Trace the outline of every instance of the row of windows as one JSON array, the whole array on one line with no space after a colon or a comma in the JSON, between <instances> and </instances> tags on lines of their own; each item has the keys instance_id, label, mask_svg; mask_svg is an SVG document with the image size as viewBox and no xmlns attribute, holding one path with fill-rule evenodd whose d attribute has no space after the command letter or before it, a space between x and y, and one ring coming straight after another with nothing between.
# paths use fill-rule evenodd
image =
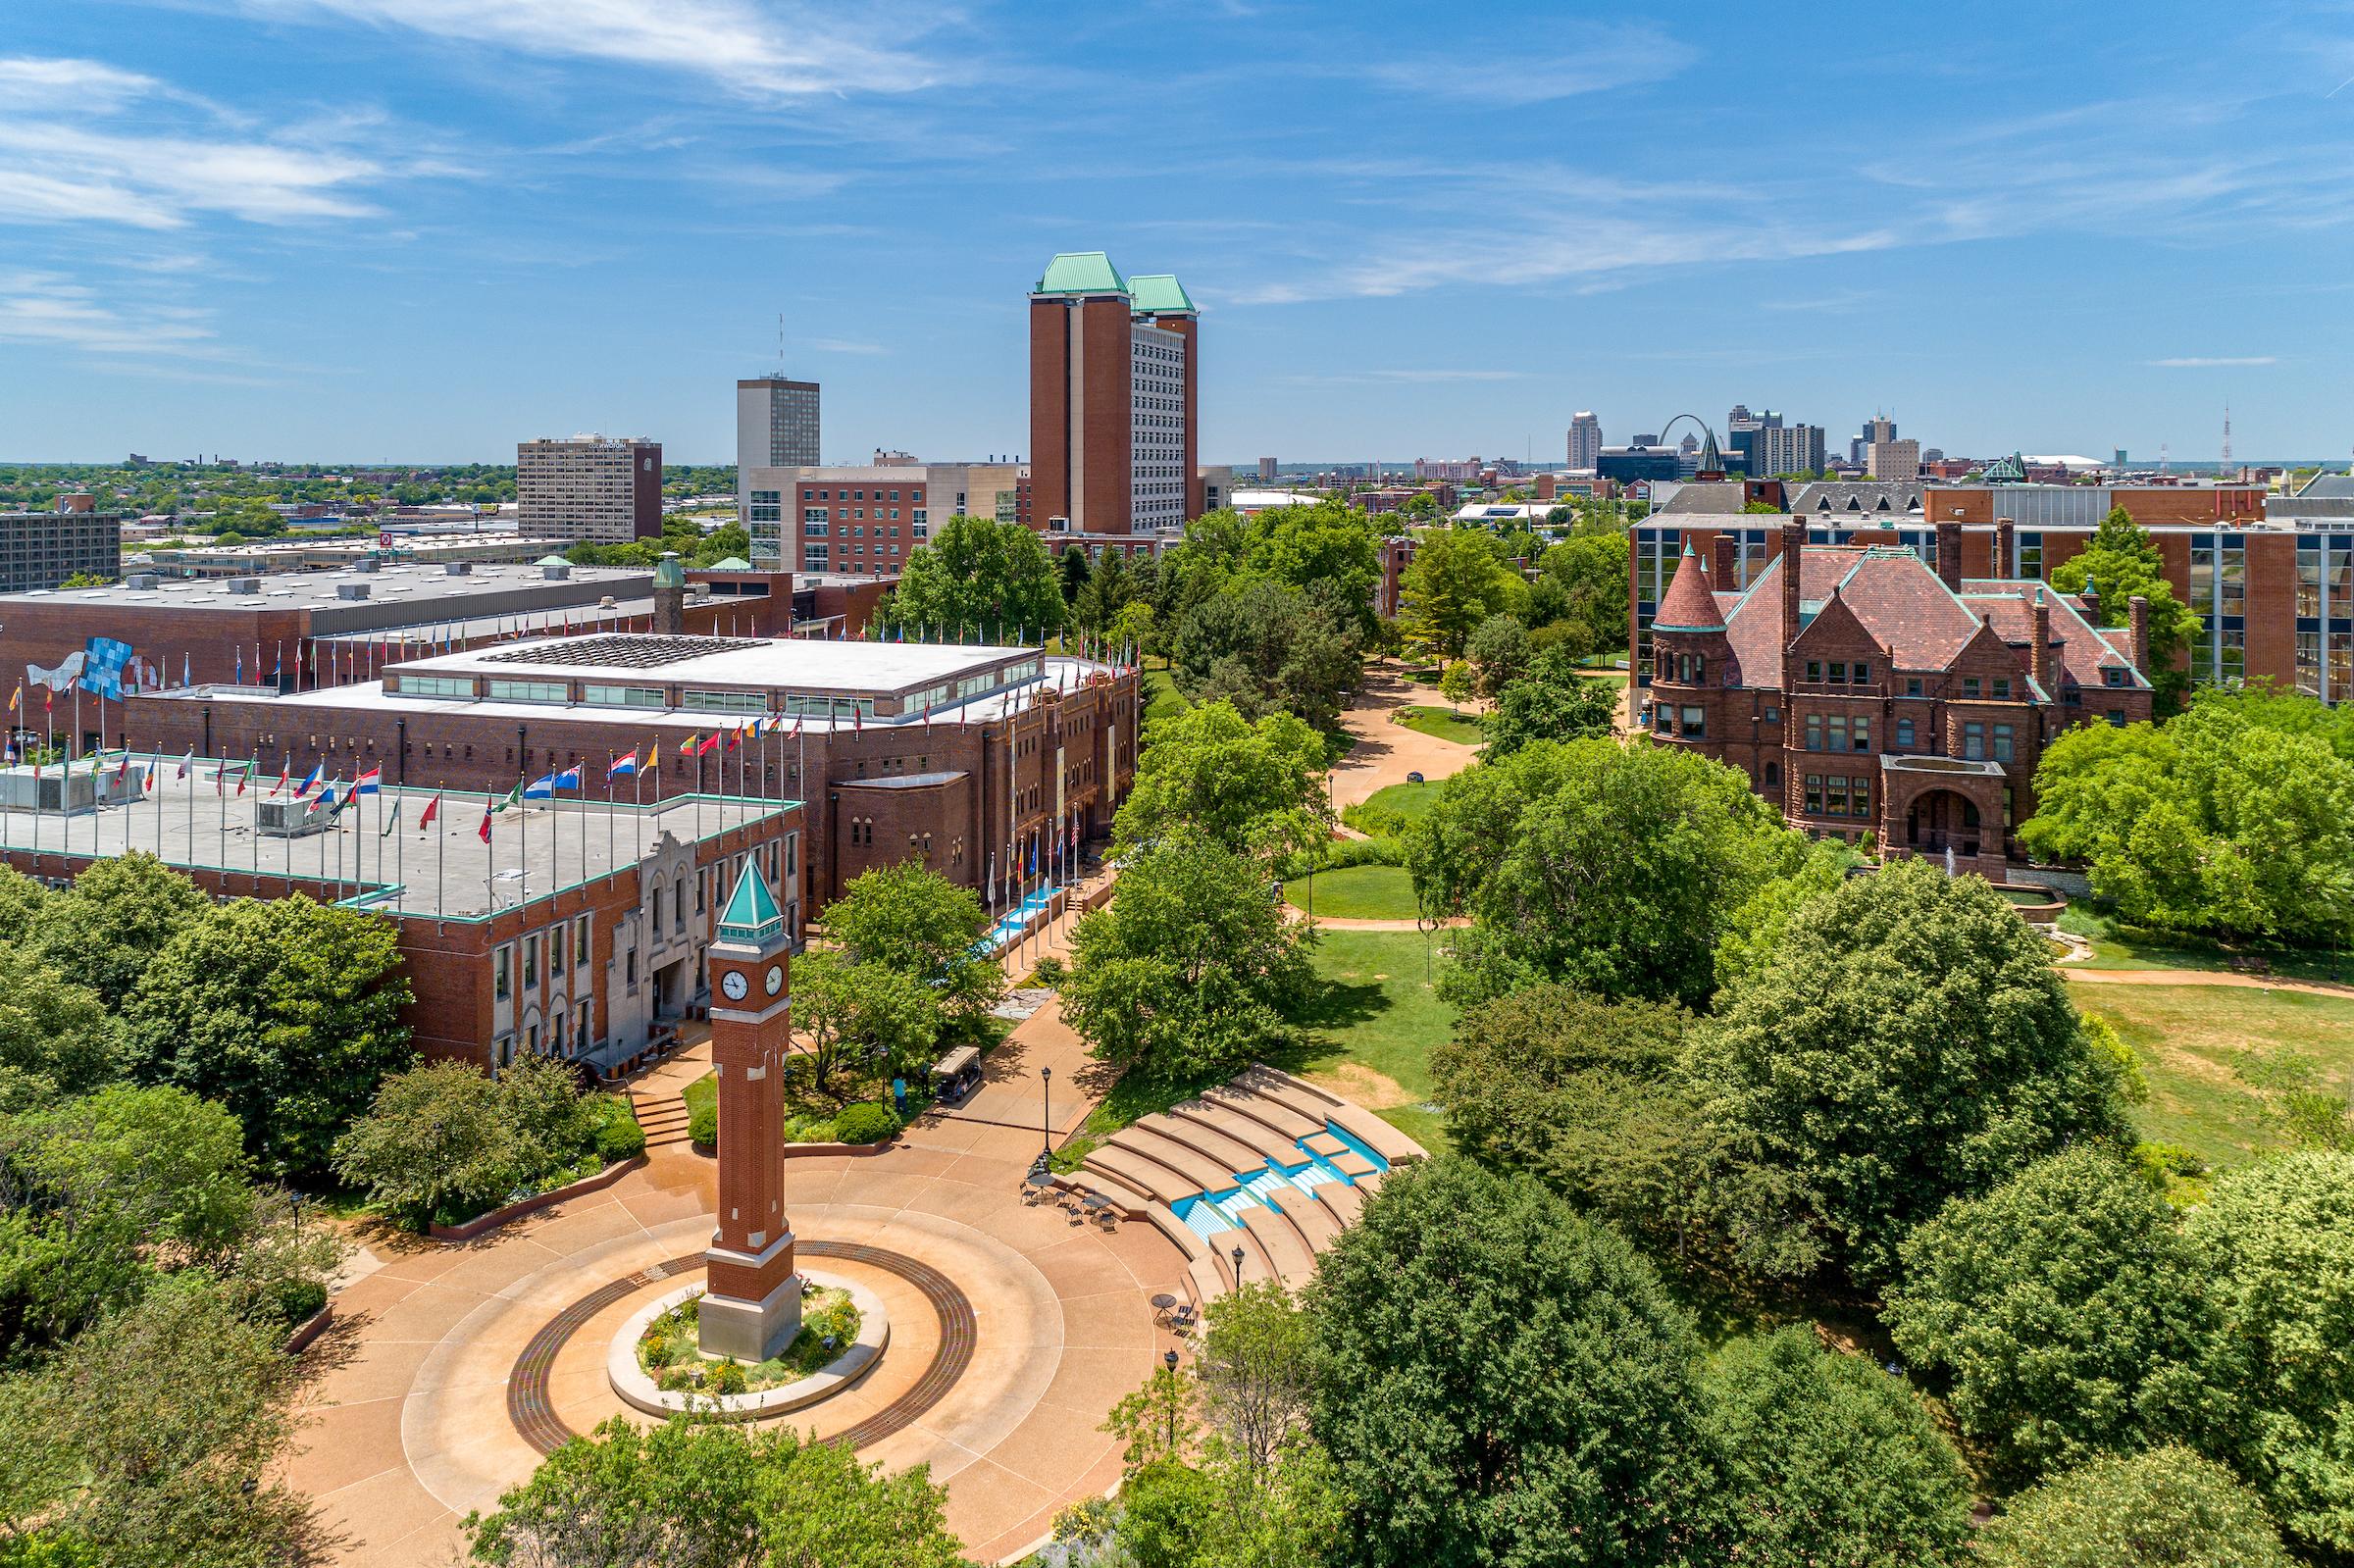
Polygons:
<instances>
[{"instance_id":1,"label":"row of windows","mask_svg":"<svg viewBox=\"0 0 2354 1568\"><path fill-rule=\"evenodd\" d=\"M545 930L525 936L519 942L502 945L493 951L494 1001L509 1000L512 981L520 955L521 985L528 991L538 987L543 973L552 983L569 969L588 966L591 954L591 917L584 913L571 922L559 922Z\"/></svg>"},{"instance_id":2,"label":"row of windows","mask_svg":"<svg viewBox=\"0 0 2354 1568\"><path fill-rule=\"evenodd\" d=\"M1808 815L1867 818L1872 817L1872 784L1868 777L1822 776L1810 774L1804 780L1804 810Z\"/></svg>"},{"instance_id":3,"label":"row of windows","mask_svg":"<svg viewBox=\"0 0 2354 1568\"><path fill-rule=\"evenodd\" d=\"M864 502L870 498L864 487L842 489L837 496L831 489L805 487L800 491L803 502L836 500ZM899 502L902 498L901 489L875 487L872 497L874 501ZM910 503L921 504L926 499L922 486L908 487L904 498Z\"/></svg>"}]
</instances>

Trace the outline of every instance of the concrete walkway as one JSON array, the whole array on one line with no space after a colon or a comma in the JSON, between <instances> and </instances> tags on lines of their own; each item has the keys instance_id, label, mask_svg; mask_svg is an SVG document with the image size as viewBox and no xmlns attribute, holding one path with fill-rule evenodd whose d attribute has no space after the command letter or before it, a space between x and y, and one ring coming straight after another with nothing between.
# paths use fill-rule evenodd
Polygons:
<instances>
[{"instance_id":1,"label":"concrete walkway","mask_svg":"<svg viewBox=\"0 0 2354 1568\"><path fill-rule=\"evenodd\" d=\"M2354 986L2322 982L2306 982L2221 971L2090 969L2065 962L2056 966L2065 977L2076 983L2148 986L2212 986L2261 989L2354 1000Z\"/></svg>"},{"instance_id":2,"label":"concrete walkway","mask_svg":"<svg viewBox=\"0 0 2354 1568\"><path fill-rule=\"evenodd\" d=\"M1341 719L1343 727L1356 737L1356 744L1331 773L1332 799L1336 810L1365 800L1382 788L1407 782L1407 774L1418 771L1430 782L1453 776L1475 760L1476 748L1430 735L1392 721L1400 708L1437 702L1435 695L1404 679L1392 665L1368 666L1364 683Z\"/></svg>"}]
</instances>

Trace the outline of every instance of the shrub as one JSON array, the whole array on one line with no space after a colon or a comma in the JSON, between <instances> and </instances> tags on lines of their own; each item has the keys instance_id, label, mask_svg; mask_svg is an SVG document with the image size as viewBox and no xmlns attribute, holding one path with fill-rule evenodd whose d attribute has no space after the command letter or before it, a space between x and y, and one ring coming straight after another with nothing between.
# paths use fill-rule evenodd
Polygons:
<instances>
[{"instance_id":1,"label":"shrub","mask_svg":"<svg viewBox=\"0 0 2354 1568\"><path fill-rule=\"evenodd\" d=\"M730 1359L715 1364L706 1373L704 1388L706 1391L716 1395L732 1395L745 1393L747 1387L747 1375L742 1365Z\"/></svg>"},{"instance_id":2,"label":"shrub","mask_svg":"<svg viewBox=\"0 0 2354 1568\"><path fill-rule=\"evenodd\" d=\"M2175 1445L2128 1456L2105 1455L2019 1495L1978 1535L1978 1560L1988 1568L2289 1568L2291 1561L2258 1499L2226 1469Z\"/></svg>"},{"instance_id":3,"label":"shrub","mask_svg":"<svg viewBox=\"0 0 2354 1568\"><path fill-rule=\"evenodd\" d=\"M718 1111L715 1095L691 1099L689 1128L691 1140L698 1148L715 1150L718 1134Z\"/></svg>"},{"instance_id":4,"label":"shrub","mask_svg":"<svg viewBox=\"0 0 2354 1568\"><path fill-rule=\"evenodd\" d=\"M602 1096L595 1102L602 1110L602 1120L594 1135L594 1147L601 1161L609 1164L634 1158L643 1153L646 1145L645 1135L627 1102L618 1096Z\"/></svg>"},{"instance_id":5,"label":"shrub","mask_svg":"<svg viewBox=\"0 0 2354 1568\"><path fill-rule=\"evenodd\" d=\"M879 1102L860 1102L844 1108L835 1119L835 1137L838 1141L855 1144L868 1144L892 1138L899 1129L898 1120L889 1107Z\"/></svg>"},{"instance_id":6,"label":"shrub","mask_svg":"<svg viewBox=\"0 0 2354 1568\"><path fill-rule=\"evenodd\" d=\"M1278 862L1275 873L1278 879L1287 882L1323 872L1367 865L1400 866L1405 864L1404 843L1393 835L1361 838L1336 838L1320 846L1316 851L1293 853Z\"/></svg>"},{"instance_id":7,"label":"shrub","mask_svg":"<svg viewBox=\"0 0 2354 1568\"><path fill-rule=\"evenodd\" d=\"M1374 839L1394 839L1403 837L1414 825L1414 820L1404 813L1388 807L1376 806L1368 802L1359 802L1344 808L1340 816L1343 823Z\"/></svg>"}]
</instances>

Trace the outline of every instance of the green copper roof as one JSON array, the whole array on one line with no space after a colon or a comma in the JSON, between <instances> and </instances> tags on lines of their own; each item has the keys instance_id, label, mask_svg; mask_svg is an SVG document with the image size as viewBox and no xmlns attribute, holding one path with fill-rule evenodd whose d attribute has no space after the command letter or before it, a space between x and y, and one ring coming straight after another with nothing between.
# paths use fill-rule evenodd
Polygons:
<instances>
[{"instance_id":1,"label":"green copper roof","mask_svg":"<svg viewBox=\"0 0 2354 1568\"><path fill-rule=\"evenodd\" d=\"M1114 293L1127 294L1130 285L1102 251L1094 252L1057 254L1049 263L1034 290L1035 294L1074 295Z\"/></svg>"},{"instance_id":2,"label":"green copper roof","mask_svg":"<svg viewBox=\"0 0 2354 1568\"><path fill-rule=\"evenodd\" d=\"M746 572L752 570L749 562L740 557L731 556L720 560L707 569L714 571Z\"/></svg>"},{"instance_id":3,"label":"green copper roof","mask_svg":"<svg viewBox=\"0 0 2354 1568\"><path fill-rule=\"evenodd\" d=\"M747 859L735 890L720 918L718 932L718 940L757 945L783 931L783 915L764 880L760 877L755 860Z\"/></svg>"},{"instance_id":4,"label":"green copper roof","mask_svg":"<svg viewBox=\"0 0 2354 1568\"><path fill-rule=\"evenodd\" d=\"M684 569L676 552L665 552L656 565L653 580L654 586L676 588L685 586Z\"/></svg>"},{"instance_id":5,"label":"green copper roof","mask_svg":"<svg viewBox=\"0 0 2354 1568\"><path fill-rule=\"evenodd\" d=\"M569 565L567 558L563 554L551 552L537 560L535 564L541 567Z\"/></svg>"},{"instance_id":6,"label":"green copper roof","mask_svg":"<svg viewBox=\"0 0 2354 1568\"><path fill-rule=\"evenodd\" d=\"M1138 312L1160 315L1197 315L1199 310L1175 275L1140 275L1131 277L1128 281L1134 307Z\"/></svg>"}]
</instances>

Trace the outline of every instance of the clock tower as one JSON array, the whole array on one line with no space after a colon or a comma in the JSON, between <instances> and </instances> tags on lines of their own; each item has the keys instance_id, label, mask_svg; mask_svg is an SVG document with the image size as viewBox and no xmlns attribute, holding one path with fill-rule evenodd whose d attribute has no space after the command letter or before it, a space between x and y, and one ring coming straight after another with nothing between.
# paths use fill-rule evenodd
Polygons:
<instances>
[{"instance_id":1,"label":"clock tower","mask_svg":"<svg viewBox=\"0 0 2354 1568\"><path fill-rule=\"evenodd\" d=\"M790 937L782 912L752 859L748 857L708 950L712 988L711 1018L718 1117L718 1228L706 1256L706 1292L698 1307L701 1351L754 1363L778 1352L799 1328L801 1282L794 1266L794 1239L783 1207L782 1087L790 1016L787 960Z\"/></svg>"}]
</instances>

